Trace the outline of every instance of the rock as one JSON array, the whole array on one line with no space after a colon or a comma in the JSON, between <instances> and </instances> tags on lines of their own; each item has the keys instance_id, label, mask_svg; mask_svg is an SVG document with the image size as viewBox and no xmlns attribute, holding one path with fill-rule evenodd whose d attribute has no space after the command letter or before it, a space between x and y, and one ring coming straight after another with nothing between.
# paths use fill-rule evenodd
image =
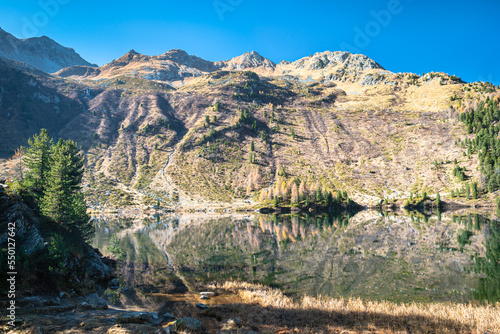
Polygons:
<instances>
[{"instance_id":1,"label":"rock","mask_svg":"<svg viewBox=\"0 0 500 334\"><path fill-rule=\"evenodd\" d=\"M120 285L119 279L115 278L111 280L108 285L109 288L115 290L119 289Z\"/></svg>"},{"instance_id":2,"label":"rock","mask_svg":"<svg viewBox=\"0 0 500 334\"><path fill-rule=\"evenodd\" d=\"M91 305L90 304L86 302L82 302L80 305L82 308L87 309L91 309Z\"/></svg>"},{"instance_id":3,"label":"rock","mask_svg":"<svg viewBox=\"0 0 500 334\"><path fill-rule=\"evenodd\" d=\"M162 315L162 318L165 320L172 320L176 319L176 317L170 313L166 313Z\"/></svg>"},{"instance_id":4,"label":"rock","mask_svg":"<svg viewBox=\"0 0 500 334\"><path fill-rule=\"evenodd\" d=\"M94 293L87 295L85 298L85 302L89 304L90 305L89 309L100 310L108 309L108 305L104 299L100 298L97 294L98 293Z\"/></svg>"},{"instance_id":5,"label":"rock","mask_svg":"<svg viewBox=\"0 0 500 334\"><path fill-rule=\"evenodd\" d=\"M215 292L200 292L200 295L203 296L211 297L216 296L219 294Z\"/></svg>"},{"instance_id":6,"label":"rock","mask_svg":"<svg viewBox=\"0 0 500 334\"><path fill-rule=\"evenodd\" d=\"M228 320L222 324L222 329L227 330L231 330L241 328L242 326L243 325L241 320L237 318L233 318Z\"/></svg>"},{"instance_id":7,"label":"rock","mask_svg":"<svg viewBox=\"0 0 500 334\"><path fill-rule=\"evenodd\" d=\"M112 274L112 269L108 266L103 263L100 257L90 245L87 252L87 258L85 262L85 268L90 278L94 280L101 281L106 280Z\"/></svg>"},{"instance_id":8,"label":"rock","mask_svg":"<svg viewBox=\"0 0 500 334\"><path fill-rule=\"evenodd\" d=\"M203 310L209 307L201 303L197 303L195 306L200 309Z\"/></svg>"},{"instance_id":9,"label":"rock","mask_svg":"<svg viewBox=\"0 0 500 334\"><path fill-rule=\"evenodd\" d=\"M187 317L188 318L183 318L176 321L173 326L176 331L201 332L203 325L199 320L193 318Z\"/></svg>"},{"instance_id":10,"label":"rock","mask_svg":"<svg viewBox=\"0 0 500 334\"><path fill-rule=\"evenodd\" d=\"M116 318L116 322L119 323L123 324L128 323L132 323L139 324L150 323L154 321L156 314L156 318L158 318L157 314L152 312L128 312L130 313L125 313L121 314Z\"/></svg>"}]
</instances>

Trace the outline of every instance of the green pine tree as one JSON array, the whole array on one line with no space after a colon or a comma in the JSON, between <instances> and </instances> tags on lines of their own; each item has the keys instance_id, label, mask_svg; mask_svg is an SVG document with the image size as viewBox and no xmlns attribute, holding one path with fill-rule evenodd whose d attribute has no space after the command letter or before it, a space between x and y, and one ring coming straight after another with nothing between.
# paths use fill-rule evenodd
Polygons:
<instances>
[{"instance_id":1,"label":"green pine tree","mask_svg":"<svg viewBox=\"0 0 500 334\"><path fill-rule=\"evenodd\" d=\"M316 192L316 202L319 203L323 201L323 195L321 189L319 188Z\"/></svg>"},{"instance_id":2,"label":"green pine tree","mask_svg":"<svg viewBox=\"0 0 500 334\"><path fill-rule=\"evenodd\" d=\"M279 205L279 198L278 196L274 196L274 207L278 207Z\"/></svg>"},{"instance_id":3,"label":"green pine tree","mask_svg":"<svg viewBox=\"0 0 500 334\"><path fill-rule=\"evenodd\" d=\"M472 195L473 199L477 199L478 197L478 189L477 182L473 182L472 185Z\"/></svg>"},{"instance_id":4,"label":"green pine tree","mask_svg":"<svg viewBox=\"0 0 500 334\"><path fill-rule=\"evenodd\" d=\"M333 197L332 192L328 191L326 197L326 201L328 206L330 207L332 205L333 201Z\"/></svg>"},{"instance_id":5,"label":"green pine tree","mask_svg":"<svg viewBox=\"0 0 500 334\"><path fill-rule=\"evenodd\" d=\"M90 238L93 232L93 228L86 211L86 207L80 185L83 176L84 168L84 160L79 151L76 143L71 140L59 140L57 144L52 146L51 150L50 167L44 192L40 205L41 212L47 217L64 226L74 233L79 232L86 239Z\"/></svg>"},{"instance_id":6,"label":"green pine tree","mask_svg":"<svg viewBox=\"0 0 500 334\"><path fill-rule=\"evenodd\" d=\"M47 181L47 177L50 167L50 149L53 144L53 140L49 135L46 129L42 129L39 134L37 134L28 140L29 147L26 150L23 159L24 164L28 170L25 176L23 183L27 190L35 194L36 199L40 199L43 195Z\"/></svg>"}]
</instances>

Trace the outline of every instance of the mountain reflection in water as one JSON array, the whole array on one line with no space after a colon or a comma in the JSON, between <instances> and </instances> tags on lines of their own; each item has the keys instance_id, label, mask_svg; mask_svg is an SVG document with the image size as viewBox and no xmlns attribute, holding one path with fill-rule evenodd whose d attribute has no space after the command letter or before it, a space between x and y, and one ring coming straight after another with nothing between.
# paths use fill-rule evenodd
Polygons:
<instances>
[{"instance_id":1,"label":"mountain reflection in water","mask_svg":"<svg viewBox=\"0 0 500 334\"><path fill-rule=\"evenodd\" d=\"M226 280L239 280L260 283L280 288L290 295L320 295L336 297L358 297L381 300L402 301L447 301L464 302L474 300L494 302L500 300L500 224L477 214L440 214L439 218L418 213L385 215L371 211L361 211L353 217L346 215L240 215L213 217L192 214L163 216L150 220L96 220L97 231L94 245L106 254L111 235L116 235L127 262L139 262L153 267L172 268L191 287L211 283L219 284Z\"/></svg>"}]
</instances>

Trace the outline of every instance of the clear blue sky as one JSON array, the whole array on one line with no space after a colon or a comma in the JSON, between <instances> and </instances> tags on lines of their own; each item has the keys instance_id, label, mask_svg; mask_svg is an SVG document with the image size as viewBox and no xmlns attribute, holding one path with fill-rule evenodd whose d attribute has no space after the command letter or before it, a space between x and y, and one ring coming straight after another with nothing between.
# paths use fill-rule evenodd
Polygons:
<instances>
[{"instance_id":1,"label":"clear blue sky","mask_svg":"<svg viewBox=\"0 0 500 334\"><path fill-rule=\"evenodd\" d=\"M99 0L0 1L0 27L18 37L25 37L47 35L63 45L72 47L88 61L101 65L119 57L131 49L150 55L160 54L174 48L183 49L190 53L212 61L229 59L252 49L277 63L282 59L292 61L319 51L349 49L368 55L390 71L420 73L432 71L441 71L457 75L468 81L486 80L500 85L500 68L499 64L500 2L496 0L458 1L441 0L325 1L292 1L230 0L182 1L160 0L134 1ZM382 12L390 15L379 15L378 22L373 14Z\"/></svg>"}]
</instances>

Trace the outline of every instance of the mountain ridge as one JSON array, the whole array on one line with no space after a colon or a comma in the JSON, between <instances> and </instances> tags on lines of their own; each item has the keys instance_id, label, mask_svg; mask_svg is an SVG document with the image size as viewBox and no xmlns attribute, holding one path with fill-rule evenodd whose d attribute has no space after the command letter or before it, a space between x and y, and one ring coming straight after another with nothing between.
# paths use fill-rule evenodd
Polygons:
<instances>
[{"instance_id":1,"label":"mountain ridge","mask_svg":"<svg viewBox=\"0 0 500 334\"><path fill-rule=\"evenodd\" d=\"M0 56L13 60L26 63L35 67L47 73L53 73L63 68L75 65L83 65L93 67L98 66L85 61L74 49L63 46L46 36L23 39L19 39L4 30L0 28Z\"/></svg>"},{"instance_id":2,"label":"mountain ridge","mask_svg":"<svg viewBox=\"0 0 500 334\"><path fill-rule=\"evenodd\" d=\"M456 143L471 139L458 116L487 95L498 94L499 88L486 83L466 84L458 78L444 73L428 73L421 76L409 73L392 73L368 57L344 52L320 52L292 62L273 63L256 52L249 52L227 61L211 62L175 49L158 56L145 56L133 50L102 67L75 66L63 69L52 76L15 61L0 61L0 164L6 176L19 174L9 157L43 126L56 138L71 138L79 143L85 153L88 170L85 187L91 207L98 208L106 202L116 205L163 203L167 205L199 207L201 201L231 202L255 199L261 189L270 192L269 185L279 181L281 187L272 190L281 193L292 178L301 179L312 187L349 192L350 198L362 204L372 204L383 198L408 197L410 191L444 194L463 186L453 178L453 160L466 169L470 179L480 182L477 160Z\"/></svg>"},{"instance_id":3,"label":"mountain ridge","mask_svg":"<svg viewBox=\"0 0 500 334\"><path fill-rule=\"evenodd\" d=\"M212 62L193 55L189 55L186 51L178 49L172 49L160 55L154 56L145 55L132 50L117 59L94 70L88 68L84 70L81 66L65 68L55 73L56 76L95 80L110 79L122 76L138 76L149 80L162 81L178 87L195 78L217 71L244 71L249 70L262 75L273 77L289 75L302 79L327 80L357 82L367 73L393 73L386 70L374 60L364 55L360 55L339 51L323 51L299 59L293 62L282 61L277 64L255 51L246 52L239 56L226 60Z\"/></svg>"}]
</instances>

